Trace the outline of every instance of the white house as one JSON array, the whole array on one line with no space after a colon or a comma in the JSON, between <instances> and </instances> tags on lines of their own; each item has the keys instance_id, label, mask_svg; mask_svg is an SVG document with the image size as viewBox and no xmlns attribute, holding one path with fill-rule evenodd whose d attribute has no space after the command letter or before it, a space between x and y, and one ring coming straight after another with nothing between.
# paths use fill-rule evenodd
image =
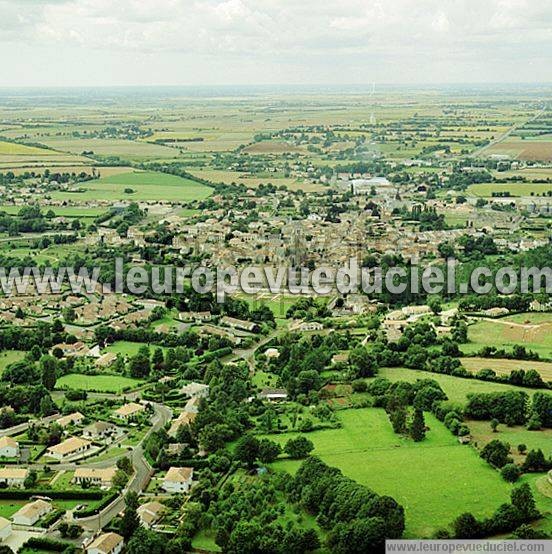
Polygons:
<instances>
[{"instance_id":1,"label":"white house","mask_svg":"<svg viewBox=\"0 0 552 554\"><path fill-rule=\"evenodd\" d=\"M0 542L3 542L11 535L12 531L12 526L11 522L7 519L3 517L0 517Z\"/></svg>"},{"instance_id":2,"label":"white house","mask_svg":"<svg viewBox=\"0 0 552 554\"><path fill-rule=\"evenodd\" d=\"M134 417L145 410L144 405L132 402L125 404L113 412L117 417L124 420L128 420Z\"/></svg>"},{"instance_id":3,"label":"white house","mask_svg":"<svg viewBox=\"0 0 552 554\"><path fill-rule=\"evenodd\" d=\"M165 509L164 505L156 501L152 501L144 504L138 507L137 512L141 522L144 527L149 528L155 524L160 518L162 513Z\"/></svg>"},{"instance_id":4,"label":"white house","mask_svg":"<svg viewBox=\"0 0 552 554\"><path fill-rule=\"evenodd\" d=\"M7 436L5 436L0 438L0 457L13 458L19 457L20 451L18 442L12 438Z\"/></svg>"},{"instance_id":5,"label":"white house","mask_svg":"<svg viewBox=\"0 0 552 554\"><path fill-rule=\"evenodd\" d=\"M60 461L83 453L90 449L92 445L90 441L77 437L70 437L64 441L47 449L45 454L55 459Z\"/></svg>"},{"instance_id":6,"label":"white house","mask_svg":"<svg viewBox=\"0 0 552 554\"><path fill-rule=\"evenodd\" d=\"M103 488L110 488L114 477L117 471L117 467L100 468L78 467L75 470L73 478L73 482L81 485L87 483L92 486L95 486Z\"/></svg>"},{"instance_id":7,"label":"white house","mask_svg":"<svg viewBox=\"0 0 552 554\"><path fill-rule=\"evenodd\" d=\"M192 397L207 398L209 394L209 385L204 384L200 383L193 382L183 386L180 390L180 393Z\"/></svg>"},{"instance_id":8,"label":"white house","mask_svg":"<svg viewBox=\"0 0 552 554\"><path fill-rule=\"evenodd\" d=\"M123 537L116 533L111 532L107 533L102 533L91 542L85 549L87 554L119 554L123 548L124 542Z\"/></svg>"},{"instance_id":9,"label":"white house","mask_svg":"<svg viewBox=\"0 0 552 554\"><path fill-rule=\"evenodd\" d=\"M84 428L82 435L85 439L95 440L112 438L120 434L120 429L115 425L109 422L97 421Z\"/></svg>"},{"instance_id":10,"label":"white house","mask_svg":"<svg viewBox=\"0 0 552 554\"><path fill-rule=\"evenodd\" d=\"M58 424L63 428L64 428L70 425L77 425L81 424L84 419L84 415L79 412L76 412L63 416L57 419L56 422Z\"/></svg>"},{"instance_id":11,"label":"white house","mask_svg":"<svg viewBox=\"0 0 552 554\"><path fill-rule=\"evenodd\" d=\"M278 401L283 401L287 400L288 394L286 389L278 388L265 388L259 393L258 397L261 399L273 402Z\"/></svg>"},{"instance_id":12,"label":"white house","mask_svg":"<svg viewBox=\"0 0 552 554\"><path fill-rule=\"evenodd\" d=\"M167 471L161 487L167 492L172 493L187 492L191 488L193 473L193 468L187 467L172 467Z\"/></svg>"},{"instance_id":13,"label":"white house","mask_svg":"<svg viewBox=\"0 0 552 554\"><path fill-rule=\"evenodd\" d=\"M11 467L5 467L0 469L0 484L4 484L10 487L23 487L24 481L29 474L29 468Z\"/></svg>"},{"instance_id":14,"label":"white house","mask_svg":"<svg viewBox=\"0 0 552 554\"><path fill-rule=\"evenodd\" d=\"M14 524L32 526L42 517L48 513L53 509L52 505L48 502L40 499L38 499L25 505L12 516L12 520Z\"/></svg>"}]
</instances>

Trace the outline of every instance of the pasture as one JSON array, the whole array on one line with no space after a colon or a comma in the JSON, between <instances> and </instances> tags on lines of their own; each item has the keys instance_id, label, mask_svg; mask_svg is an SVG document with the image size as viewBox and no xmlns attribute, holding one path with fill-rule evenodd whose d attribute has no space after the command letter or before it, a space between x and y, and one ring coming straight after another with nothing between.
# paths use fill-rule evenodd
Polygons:
<instances>
[{"instance_id":1,"label":"pasture","mask_svg":"<svg viewBox=\"0 0 552 554\"><path fill-rule=\"evenodd\" d=\"M378 372L378 377L384 377L392 381L402 381L413 382L419 379L433 379L437 381L450 400L464 404L467 399L467 395L471 393L481 393L496 392L512 390L524 390L530 395L534 394L535 389L516 387L512 385L482 381L477 379L463 378L447 375L403 368L381 368Z\"/></svg>"},{"instance_id":2,"label":"pasture","mask_svg":"<svg viewBox=\"0 0 552 554\"><path fill-rule=\"evenodd\" d=\"M470 185L466 191L473 196L491 198L493 193L509 193L511 197L518 197L541 196L546 195L552 191L552 183L528 183L519 182L515 183L485 183Z\"/></svg>"},{"instance_id":3,"label":"pasture","mask_svg":"<svg viewBox=\"0 0 552 554\"><path fill-rule=\"evenodd\" d=\"M459 444L454 436L430 414L425 414L426 422L430 429L425 440L418 443L394 434L384 410L369 408L337 412L343 426L341 429L317 431L305 435L316 445L313 453L332 466L338 467L346 475L379 493L390 495L405 507L406 521L405 537L428 537L439 528L446 527L461 513L469 511L479 517L488 516L502 503L508 500L510 487L487 463L480 459L473 448ZM294 472L301 462L281 459L272 464L274 468ZM288 433L269 436L282 445L296 433Z\"/></svg>"},{"instance_id":4,"label":"pasture","mask_svg":"<svg viewBox=\"0 0 552 554\"><path fill-rule=\"evenodd\" d=\"M509 375L514 370L536 370L541 376L544 381L552 381L552 363L504 359L494 359L474 357L461 358L462 365L470 372L475 373L482 369L491 369L498 375Z\"/></svg>"},{"instance_id":5,"label":"pasture","mask_svg":"<svg viewBox=\"0 0 552 554\"><path fill-rule=\"evenodd\" d=\"M144 171L138 171L114 175L78 184L78 188L84 192L55 191L52 195L54 199L78 201L91 201L95 200L114 201L188 201L205 199L212 194L213 189L195 181L168 174ZM124 192L130 188L133 192Z\"/></svg>"},{"instance_id":6,"label":"pasture","mask_svg":"<svg viewBox=\"0 0 552 554\"><path fill-rule=\"evenodd\" d=\"M123 376L102 374L100 375L88 375L75 373L65 375L57 379L56 384L56 389L75 389L88 391L92 391L116 393L121 393L126 388L134 388L142 384L143 381Z\"/></svg>"},{"instance_id":7,"label":"pasture","mask_svg":"<svg viewBox=\"0 0 552 554\"><path fill-rule=\"evenodd\" d=\"M548 358L552 357L552 321L547 321L537 324L526 324L500 319L493 320L487 319L482 319L468 327L468 335L469 343L460 346L463 353L473 353L485 346L492 346L509 350L515 345L521 345L538 353L541 357Z\"/></svg>"}]
</instances>

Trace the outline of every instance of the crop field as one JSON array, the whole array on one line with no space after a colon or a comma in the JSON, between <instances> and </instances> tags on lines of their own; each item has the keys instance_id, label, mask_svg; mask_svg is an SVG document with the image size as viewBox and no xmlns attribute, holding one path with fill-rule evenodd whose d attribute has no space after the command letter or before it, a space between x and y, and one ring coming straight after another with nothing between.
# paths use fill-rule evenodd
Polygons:
<instances>
[{"instance_id":1,"label":"crop field","mask_svg":"<svg viewBox=\"0 0 552 554\"><path fill-rule=\"evenodd\" d=\"M115 375L96 375L74 374L68 374L59 378L56 383L56 388L61 389L67 389L92 390L102 392L120 393L127 387L138 387L142 382L141 380Z\"/></svg>"},{"instance_id":2,"label":"crop field","mask_svg":"<svg viewBox=\"0 0 552 554\"><path fill-rule=\"evenodd\" d=\"M79 183L78 188L85 190L81 192L58 191L52 194L52 198L65 200L82 201L98 200L111 201L125 200L132 201L154 201L158 200L171 201L183 201L200 200L208 197L212 193L212 189L200 183L191 180L168 174L143 171L145 172L131 172L114 175L96 180ZM125 189L132 189L132 193L125 192Z\"/></svg>"},{"instance_id":3,"label":"crop field","mask_svg":"<svg viewBox=\"0 0 552 554\"><path fill-rule=\"evenodd\" d=\"M466 403L467 395L471 393L485 393L497 391L520 390L524 390L530 395L534 394L535 389L516 387L512 385L488 382L475 379L464 378L418 370L402 368L381 368L378 373L378 376L387 378L391 381L396 381L400 380L409 382L413 382L419 379L433 379L438 382L450 400L462 403Z\"/></svg>"},{"instance_id":4,"label":"crop field","mask_svg":"<svg viewBox=\"0 0 552 554\"><path fill-rule=\"evenodd\" d=\"M481 369L490 369L495 371L497 375L509 375L512 370L528 370L532 369L538 371L544 381L552 381L552 363L504 359L494 359L473 357L461 358L462 365L471 372L476 373Z\"/></svg>"},{"instance_id":5,"label":"crop field","mask_svg":"<svg viewBox=\"0 0 552 554\"><path fill-rule=\"evenodd\" d=\"M492 193L508 193L513 197L542 196L552 191L552 183L483 183L479 184L470 185L467 190L469 194L480 197L492 197Z\"/></svg>"},{"instance_id":6,"label":"crop field","mask_svg":"<svg viewBox=\"0 0 552 554\"><path fill-rule=\"evenodd\" d=\"M552 357L552 321L539 324L523 324L496 319L498 320L481 320L474 324L469 326L468 333L469 343L461 345L461 350L466 353L472 353L484 346L493 346L510 350L517 344L537 352L541 357L548 358Z\"/></svg>"},{"instance_id":7,"label":"crop field","mask_svg":"<svg viewBox=\"0 0 552 554\"><path fill-rule=\"evenodd\" d=\"M527 139L523 140L518 137L508 137L507 139L491 146L485 150L485 155L502 154L521 160L528 161L538 160L543 161L552 161L552 142L549 137L536 140L532 139Z\"/></svg>"},{"instance_id":8,"label":"crop field","mask_svg":"<svg viewBox=\"0 0 552 554\"><path fill-rule=\"evenodd\" d=\"M343 425L341 429L311 432L307 436L316 445L313 453L330 465L340 468L343 473L379 493L390 495L405 507L406 521L405 537L428 537L439 528L448 526L459 514L468 511L479 517L490 515L500 504L508 500L510 487L487 463L480 459L473 448L459 444L454 436L439 422L429 414L425 414L426 422L430 429L424 442L416 443L395 434L383 409L343 410L337 414ZM274 468L293 472L300 462L281 460L273 464ZM281 444L297 434L269 435Z\"/></svg>"}]
</instances>

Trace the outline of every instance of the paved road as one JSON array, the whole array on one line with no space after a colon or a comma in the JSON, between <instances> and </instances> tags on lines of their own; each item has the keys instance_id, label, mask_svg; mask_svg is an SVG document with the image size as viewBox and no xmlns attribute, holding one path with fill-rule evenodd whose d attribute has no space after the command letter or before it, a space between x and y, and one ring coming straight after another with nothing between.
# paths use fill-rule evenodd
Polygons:
<instances>
[{"instance_id":1,"label":"paved road","mask_svg":"<svg viewBox=\"0 0 552 554\"><path fill-rule=\"evenodd\" d=\"M142 443L151 433L160 429L172 418L172 410L164 405L152 402L155 412L152 418L152 426L140 444L132 450L132 461L134 466L135 472L127 486L126 491L133 491L139 493L145 489L151 477L153 471L145 458ZM75 520L80 524L87 528L95 531L100 529L106 525L117 515L124 509L124 495L125 491L123 491L120 496L98 514L87 518L79 518Z\"/></svg>"},{"instance_id":2,"label":"paved road","mask_svg":"<svg viewBox=\"0 0 552 554\"><path fill-rule=\"evenodd\" d=\"M61 413L57 413L53 415L43 418L39 420L31 420L21 424L15 426L0 430L0 437L7 436L11 436L20 434L26 431L31 423L39 424L46 424L52 422L61 417Z\"/></svg>"}]
</instances>

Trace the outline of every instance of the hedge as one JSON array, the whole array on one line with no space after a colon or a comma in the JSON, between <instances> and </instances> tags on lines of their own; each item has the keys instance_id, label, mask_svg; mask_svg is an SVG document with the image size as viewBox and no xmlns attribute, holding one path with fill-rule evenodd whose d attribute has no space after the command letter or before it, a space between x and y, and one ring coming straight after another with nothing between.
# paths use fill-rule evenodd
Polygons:
<instances>
[{"instance_id":1,"label":"hedge","mask_svg":"<svg viewBox=\"0 0 552 554\"><path fill-rule=\"evenodd\" d=\"M76 520L76 518L83 518L95 515L105 508L107 506L116 498L120 495L118 491L114 491L107 494L98 505L94 507L90 507L80 510L73 512L73 516Z\"/></svg>"},{"instance_id":2,"label":"hedge","mask_svg":"<svg viewBox=\"0 0 552 554\"><path fill-rule=\"evenodd\" d=\"M77 548L72 543L48 538L46 537L31 537L22 545L22 549L26 548L38 550L43 550L57 552L65 552L70 553L76 552Z\"/></svg>"},{"instance_id":3,"label":"hedge","mask_svg":"<svg viewBox=\"0 0 552 554\"><path fill-rule=\"evenodd\" d=\"M62 509L58 509L51 512L43 517L40 523L40 527L47 529L52 525L59 519L60 519L66 511Z\"/></svg>"},{"instance_id":4,"label":"hedge","mask_svg":"<svg viewBox=\"0 0 552 554\"><path fill-rule=\"evenodd\" d=\"M54 499L99 500L103 498L105 494L102 490L68 490L32 489L0 489L0 499L9 499L16 500L27 499L33 496L46 496Z\"/></svg>"}]
</instances>

